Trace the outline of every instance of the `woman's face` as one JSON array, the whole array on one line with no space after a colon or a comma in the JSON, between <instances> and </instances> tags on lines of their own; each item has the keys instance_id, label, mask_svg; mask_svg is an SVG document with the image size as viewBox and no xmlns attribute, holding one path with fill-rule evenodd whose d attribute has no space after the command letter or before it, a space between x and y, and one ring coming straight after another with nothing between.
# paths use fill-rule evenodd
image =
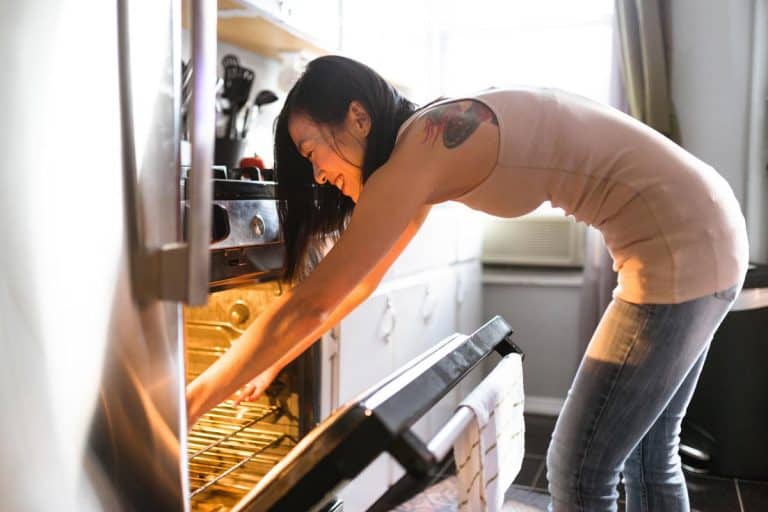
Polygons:
<instances>
[{"instance_id":1,"label":"woman's face","mask_svg":"<svg viewBox=\"0 0 768 512\"><path fill-rule=\"evenodd\" d=\"M366 112L363 119L354 111L354 101L350 108L350 113L341 128L333 129L328 126L317 124L304 114L292 114L288 124L289 134L300 154L311 162L315 181L320 184L328 183L336 187L345 195L357 203L362 187L362 166L365 153L366 141L365 137L369 130Z\"/></svg>"}]
</instances>

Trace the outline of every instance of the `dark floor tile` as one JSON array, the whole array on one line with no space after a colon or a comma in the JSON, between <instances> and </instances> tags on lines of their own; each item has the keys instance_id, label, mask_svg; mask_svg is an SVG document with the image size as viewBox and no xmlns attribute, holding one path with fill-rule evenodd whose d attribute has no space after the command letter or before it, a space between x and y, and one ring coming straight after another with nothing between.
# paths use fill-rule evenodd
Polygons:
<instances>
[{"instance_id":1,"label":"dark floor tile","mask_svg":"<svg viewBox=\"0 0 768 512\"><path fill-rule=\"evenodd\" d=\"M702 476L687 474L686 479L690 500L691 512L738 512L740 509L736 488L735 481L731 479Z\"/></svg>"},{"instance_id":2,"label":"dark floor tile","mask_svg":"<svg viewBox=\"0 0 768 512\"><path fill-rule=\"evenodd\" d=\"M744 512L755 512L768 510L768 482L762 482L738 480L738 484L744 508Z\"/></svg>"},{"instance_id":3,"label":"dark floor tile","mask_svg":"<svg viewBox=\"0 0 768 512\"><path fill-rule=\"evenodd\" d=\"M538 490L542 492L548 492L548 481L546 471L546 464L544 461L539 469L539 472L535 480L533 485L534 489Z\"/></svg>"},{"instance_id":4,"label":"dark floor tile","mask_svg":"<svg viewBox=\"0 0 768 512\"><path fill-rule=\"evenodd\" d=\"M520 470L513 483L518 486L532 487L537 476L540 468L544 463L543 459L538 457L534 458L526 456L523 460L523 462Z\"/></svg>"},{"instance_id":5,"label":"dark floor tile","mask_svg":"<svg viewBox=\"0 0 768 512\"><path fill-rule=\"evenodd\" d=\"M525 426L526 430L525 437L525 449L526 455L530 455L544 457L546 453L555 423L556 417L540 415L533 415L529 414L525 416Z\"/></svg>"},{"instance_id":6,"label":"dark floor tile","mask_svg":"<svg viewBox=\"0 0 768 512\"><path fill-rule=\"evenodd\" d=\"M502 509L503 512L522 512L545 511L549 502L549 497L547 494L524 488L513 487L505 494L505 503Z\"/></svg>"},{"instance_id":7,"label":"dark floor tile","mask_svg":"<svg viewBox=\"0 0 768 512\"><path fill-rule=\"evenodd\" d=\"M409 501L395 508L392 512L457 512L458 506L457 480L455 476L451 476L424 491Z\"/></svg>"}]
</instances>

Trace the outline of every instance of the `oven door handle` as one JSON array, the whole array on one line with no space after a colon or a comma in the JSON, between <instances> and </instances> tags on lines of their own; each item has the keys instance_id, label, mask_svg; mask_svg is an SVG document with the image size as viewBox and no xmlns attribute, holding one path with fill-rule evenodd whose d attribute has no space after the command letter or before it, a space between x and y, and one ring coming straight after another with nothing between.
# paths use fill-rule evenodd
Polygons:
<instances>
[{"instance_id":1,"label":"oven door handle","mask_svg":"<svg viewBox=\"0 0 768 512\"><path fill-rule=\"evenodd\" d=\"M471 423L474 418L474 414L469 407L460 407L453 415L433 437L427 445L427 449L437 461L444 460L451 452L455 442Z\"/></svg>"},{"instance_id":2,"label":"oven door handle","mask_svg":"<svg viewBox=\"0 0 768 512\"><path fill-rule=\"evenodd\" d=\"M144 245L141 199L138 189L133 118L128 9L128 0L120 0L118 4L118 58L124 203L133 292L140 302L155 300L181 301L191 305L201 305L207 302L210 268L210 248L212 193L211 174L215 120L216 47L216 26L217 18L216 3L203 0L191 0L192 24L191 36L192 60L195 72L193 76L191 146L192 164L188 179L190 208L188 213L189 233L187 242L174 242L151 248ZM173 120L178 135L178 111ZM180 183L179 176L169 176L176 184Z\"/></svg>"}]
</instances>

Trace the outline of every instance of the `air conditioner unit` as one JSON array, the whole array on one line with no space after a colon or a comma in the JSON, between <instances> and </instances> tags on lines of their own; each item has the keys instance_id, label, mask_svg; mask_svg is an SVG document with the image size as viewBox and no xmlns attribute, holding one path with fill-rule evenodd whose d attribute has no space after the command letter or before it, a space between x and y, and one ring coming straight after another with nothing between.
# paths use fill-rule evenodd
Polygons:
<instances>
[{"instance_id":1,"label":"air conditioner unit","mask_svg":"<svg viewBox=\"0 0 768 512\"><path fill-rule=\"evenodd\" d=\"M494 217L487 219L484 231L482 261L489 264L501 264L531 266L545 266L578 267L583 265L586 230L586 225L578 222L572 217L557 215L530 214L525 216L511 219Z\"/></svg>"}]
</instances>

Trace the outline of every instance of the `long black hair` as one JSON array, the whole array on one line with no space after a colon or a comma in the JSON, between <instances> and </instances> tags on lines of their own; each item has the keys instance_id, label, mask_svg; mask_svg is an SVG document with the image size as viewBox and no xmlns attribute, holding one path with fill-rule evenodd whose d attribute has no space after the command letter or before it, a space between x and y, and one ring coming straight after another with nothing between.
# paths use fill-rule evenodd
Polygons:
<instances>
[{"instance_id":1,"label":"long black hair","mask_svg":"<svg viewBox=\"0 0 768 512\"><path fill-rule=\"evenodd\" d=\"M343 124L351 101L359 101L368 113L371 121L362 168L363 183L382 165L387 161L393 149L398 129L416 109L415 105L397 92L386 80L366 65L342 56L324 56L311 61L288 94L275 126L274 163L277 182L278 210L286 253L283 279L292 282L302 279L318 263L323 248L328 241L336 241L346 225L354 207L354 202L331 184L317 185L314 180L312 164L301 156L289 134L288 123L293 114L307 115L313 122L335 128Z\"/></svg>"}]
</instances>

